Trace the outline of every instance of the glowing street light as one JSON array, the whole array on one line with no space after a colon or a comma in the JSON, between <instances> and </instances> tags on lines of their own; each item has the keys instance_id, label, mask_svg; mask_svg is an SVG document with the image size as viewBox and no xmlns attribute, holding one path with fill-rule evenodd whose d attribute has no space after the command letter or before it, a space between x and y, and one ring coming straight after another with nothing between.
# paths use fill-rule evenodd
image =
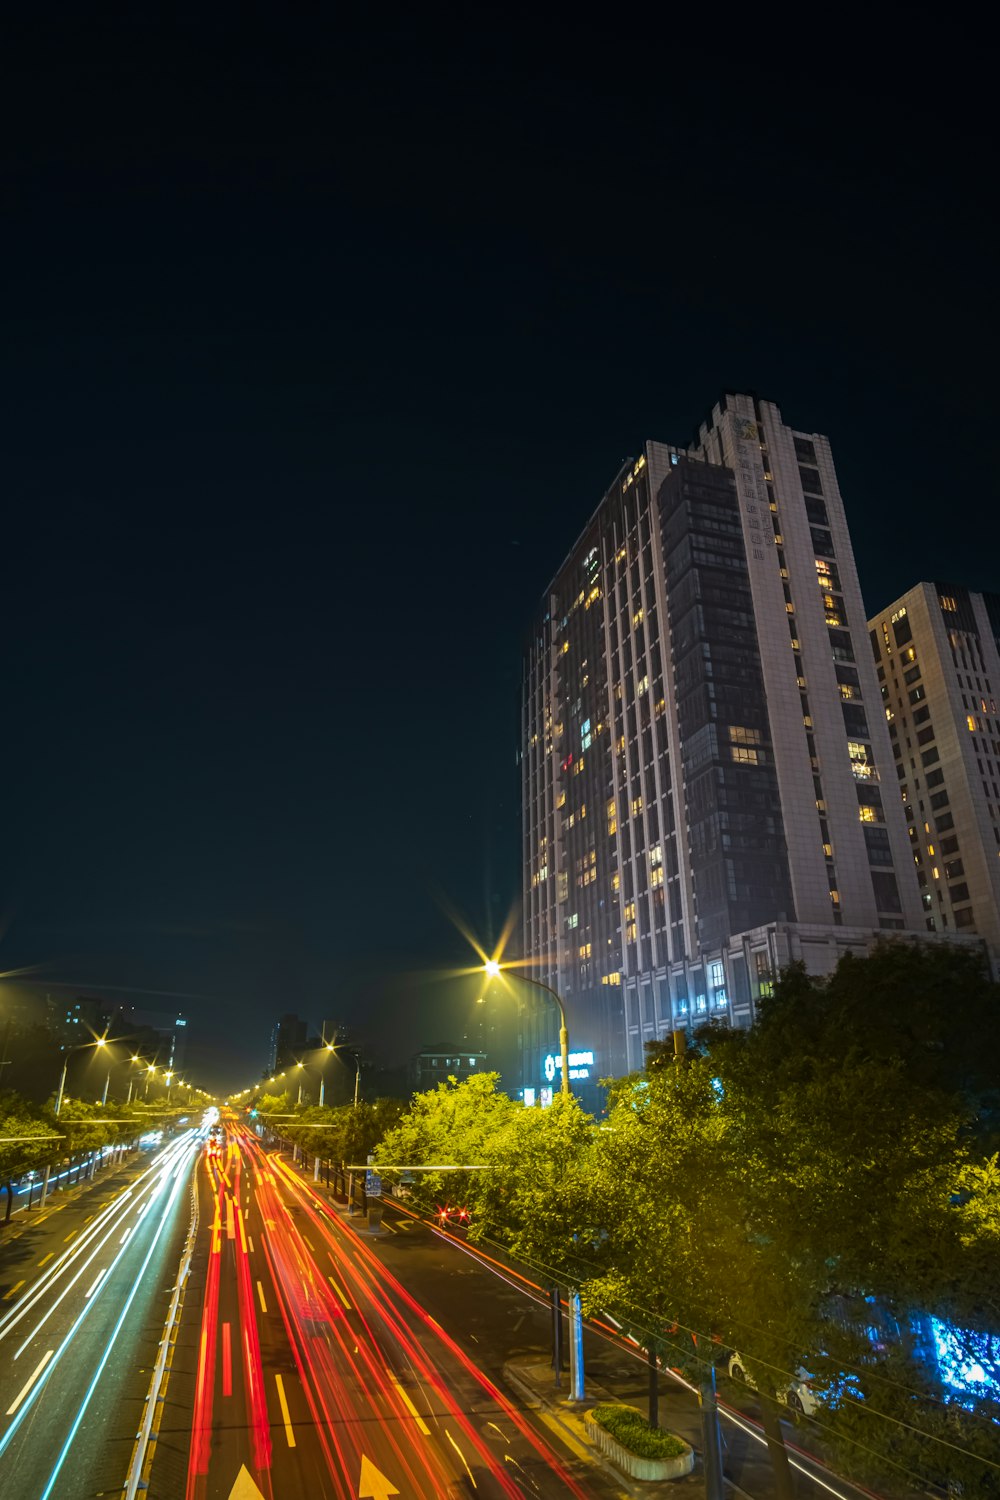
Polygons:
<instances>
[{"instance_id":1,"label":"glowing street light","mask_svg":"<svg viewBox=\"0 0 1000 1500\"><path fill-rule=\"evenodd\" d=\"M526 983L544 991L554 1000L559 1009L560 1021L561 1087L562 1094L566 1097L570 1096L569 1058L569 1036L565 1009L562 999L552 987L539 980L522 974L518 976ZM511 965L503 965L494 959L487 959L483 965L483 971L491 978L499 977L503 970L515 966Z\"/></svg>"}]
</instances>

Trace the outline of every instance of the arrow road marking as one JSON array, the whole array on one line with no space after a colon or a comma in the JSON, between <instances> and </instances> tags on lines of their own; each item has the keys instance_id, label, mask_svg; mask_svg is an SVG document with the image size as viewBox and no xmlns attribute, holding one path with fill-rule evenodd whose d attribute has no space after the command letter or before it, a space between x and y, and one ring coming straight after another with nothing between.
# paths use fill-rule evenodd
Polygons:
<instances>
[{"instance_id":1,"label":"arrow road marking","mask_svg":"<svg viewBox=\"0 0 1000 1500\"><path fill-rule=\"evenodd\" d=\"M358 1494L358 1500L387 1500L387 1496L400 1494L398 1490L371 1462L366 1455L362 1455Z\"/></svg>"},{"instance_id":2,"label":"arrow road marking","mask_svg":"<svg viewBox=\"0 0 1000 1500\"><path fill-rule=\"evenodd\" d=\"M246 1468L242 1466L239 1474L229 1495L228 1500L266 1500Z\"/></svg>"}]
</instances>

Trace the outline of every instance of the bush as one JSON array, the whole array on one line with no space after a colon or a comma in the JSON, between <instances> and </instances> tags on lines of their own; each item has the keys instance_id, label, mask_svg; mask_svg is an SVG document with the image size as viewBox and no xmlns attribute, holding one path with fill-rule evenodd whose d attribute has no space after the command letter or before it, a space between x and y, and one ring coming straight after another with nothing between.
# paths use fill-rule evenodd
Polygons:
<instances>
[{"instance_id":1,"label":"bush","mask_svg":"<svg viewBox=\"0 0 1000 1500\"><path fill-rule=\"evenodd\" d=\"M635 1408L625 1405L599 1405L588 1415L625 1448L638 1457L654 1460L680 1457L688 1452L688 1445L676 1436L658 1428L651 1428L646 1418Z\"/></svg>"}]
</instances>

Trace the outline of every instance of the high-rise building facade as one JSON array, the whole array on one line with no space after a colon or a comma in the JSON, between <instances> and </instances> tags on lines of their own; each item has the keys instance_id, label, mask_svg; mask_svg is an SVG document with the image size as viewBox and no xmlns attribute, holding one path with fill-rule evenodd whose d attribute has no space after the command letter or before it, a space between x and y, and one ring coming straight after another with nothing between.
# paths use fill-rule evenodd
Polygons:
<instances>
[{"instance_id":1,"label":"high-rise building facade","mask_svg":"<svg viewBox=\"0 0 1000 1500\"><path fill-rule=\"evenodd\" d=\"M644 1042L715 1014L745 1026L777 970L799 957L815 972L828 972L844 950L865 951L879 932L925 930L875 667L864 641L867 623L829 441L787 428L777 407L746 394L721 399L689 448L652 442L623 466L546 593L525 659L522 758L525 959L566 1001L577 1086L642 1065ZM534 1030L526 1025L525 1085L550 1087L554 1008L538 1007Z\"/></svg>"},{"instance_id":2,"label":"high-rise building facade","mask_svg":"<svg viewBox=\"0 0 1000 1500\"><path fill-rule=\"evenodd\" d=\"M977 933L987 941L995 964L1000 958L1000 596L975 593L954 584L923 582L870 620L871 643L881 688L926 926L931 930Z\"/></svg>"}]
</instances>

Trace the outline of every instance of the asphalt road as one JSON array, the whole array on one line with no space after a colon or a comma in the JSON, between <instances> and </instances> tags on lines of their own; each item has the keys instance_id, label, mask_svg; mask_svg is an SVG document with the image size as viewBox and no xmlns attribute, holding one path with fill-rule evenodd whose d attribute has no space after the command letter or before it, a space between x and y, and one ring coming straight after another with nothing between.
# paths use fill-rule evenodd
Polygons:
<instances>
[{"instance_id":1,"label":"asphalt road","mask_svg":"<svg viewBox=\"0 0 1000 1500\"><path fill-rule=\"evenodd\" d=\"M380 1500L394 1494L421 1500L449 1497L609 1498L622 1491L496 1384L383 1264L376 1250L278 1157L265 1153L251 1134L238 1130L218 1156L206 1152L199 1170L202 1252L188 1293L149 1492L157 1500L179 1494L186 1500L289 1500L298 1495L314 1500ZM181 1488L176 1464L184 1440L187 1411L187 1464Z\"/></svg>"},{"instance_id":2,"label":"asphalt road","mask_svg":"<svg viewBox=\"0 0 1000 1500\"><path fill-rule=\"evenodd\" d=\"M139 1168L95 1184L68 1204L36 1221L0 1252L0 1270L5 1278L19 1272L0 1302L0 1491L6 1500L87 1500L100 1495L121 1495L157 1344L190 1215L190 1179L198 1148L193 1130L162 1148Z\"/></svg>"}]
</instances>

